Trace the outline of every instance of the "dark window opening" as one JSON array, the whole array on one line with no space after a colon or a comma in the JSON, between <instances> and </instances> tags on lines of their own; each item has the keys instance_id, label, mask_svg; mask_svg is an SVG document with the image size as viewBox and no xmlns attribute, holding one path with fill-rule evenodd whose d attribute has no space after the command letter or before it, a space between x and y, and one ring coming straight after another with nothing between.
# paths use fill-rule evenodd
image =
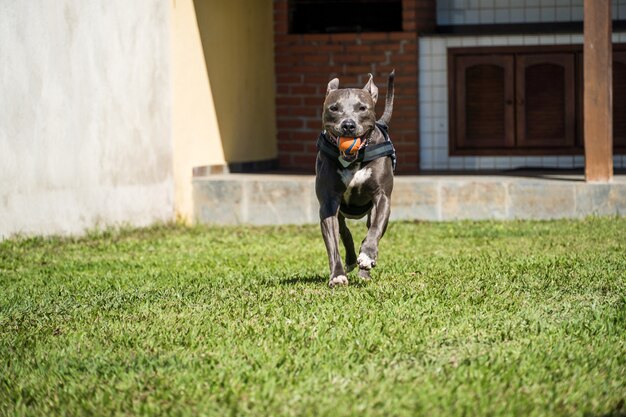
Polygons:
<instances>
[{"instance_id":1,"label":"dark window opening","mask_svg":"<svg viewBox=\"0 0 626 417\"><path fill-rule=\"evenodd\" d=\"M402 0L289 0L289 23L290 33L298 34L315 33L346 33L402 31Z\"/></svg>"}]
</instances>

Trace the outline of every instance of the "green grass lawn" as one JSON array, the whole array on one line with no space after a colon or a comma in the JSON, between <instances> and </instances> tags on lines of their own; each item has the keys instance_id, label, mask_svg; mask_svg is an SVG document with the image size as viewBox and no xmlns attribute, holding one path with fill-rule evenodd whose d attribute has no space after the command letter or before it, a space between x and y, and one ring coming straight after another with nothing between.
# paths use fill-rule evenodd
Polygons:
<instances>
[{"instance_id":1,"label":"green grass lawn","mask_svg":"<svg viewBox=\"0 0 626 417\"><path fill-rule=\"evenodd\" d=\"M590 219L583 221L520 222L392 223L380 247L379 263L370 282L360 282L353 272L349 288L328 289L327 259L318 226L261 228L213 228L173 226L95 233L83 239L12 239L0 243L0 416L144 415L355 416L625 416L626 384L626 219ZM365 232L362 222L352 225L358 242Z\"/></svg>"}]
</instances>

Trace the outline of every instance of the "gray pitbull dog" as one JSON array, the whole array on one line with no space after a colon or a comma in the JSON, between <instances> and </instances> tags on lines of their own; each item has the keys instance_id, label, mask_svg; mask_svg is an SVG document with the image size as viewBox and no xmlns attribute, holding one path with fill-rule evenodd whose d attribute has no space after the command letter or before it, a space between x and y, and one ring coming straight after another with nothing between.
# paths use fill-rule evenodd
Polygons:
<instances>
[{"instance_id":1,"label":"gray pitbull dog","mask_svg":"<svg viewBox=\"0 0 626 417\"><path fill-rule=\"evenodd\" d=\"M393 89L394 71L389 74L387 95L383 116L376 122L375 107L378 96L378 89L374 84L372 74L363 89L354 88L338 89L339 81L336 77L328 83L322 118L324 131L318 140L318 151L316 163L316 193L320 206L320 217L321 229L329 260L330 274L329 287L349 284L346 274L358 265L360 278L370 279L370 270L377 264L378 244L386 230L390 213L390 200L393 187L393 171L395 167L395 152L386 131L393 109ZM346 224L346 218L361 218L367 215L367 234L362 243L357 257L352 236ZM339 152L337 145L340 137L361 138L362 144L356 156ZM342 263L339 248L340 237L346 250L345 267Z\"/></svg>"}]
</instances>

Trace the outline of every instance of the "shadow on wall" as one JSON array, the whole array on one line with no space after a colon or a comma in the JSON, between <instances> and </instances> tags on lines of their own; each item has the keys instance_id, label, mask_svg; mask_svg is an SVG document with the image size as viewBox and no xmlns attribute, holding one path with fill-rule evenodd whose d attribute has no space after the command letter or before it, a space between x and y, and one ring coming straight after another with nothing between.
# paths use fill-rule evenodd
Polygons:
<instances>
[{"instance_id":1,"label":"shadow on wall","mask_svg":"<svg viewBox=\"0 0 626 417\"><path fill-rule=\"evenodd\" d=\"M225 160L229 163L252 162L277 158L273 50L273 15L272 0L214 0L210 1L194 0L197 21L222 142Z\"/></svg>"}]
</instances>

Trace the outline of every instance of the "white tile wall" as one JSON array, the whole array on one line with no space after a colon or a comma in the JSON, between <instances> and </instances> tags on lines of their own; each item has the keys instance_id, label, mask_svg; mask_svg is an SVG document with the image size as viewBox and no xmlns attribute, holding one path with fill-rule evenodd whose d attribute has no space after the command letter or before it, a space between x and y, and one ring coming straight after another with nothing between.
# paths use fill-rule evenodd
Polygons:
<instances>
[{"instance_id":1,"label":"white tile wall","mask_svg":"<svg viewBox=\"0 0 626 417\"><path fill-rule=\"evenodd\" d=\"M529 23L552 22L583 21L583 0L437 0L437 21L439 25L485 24L508 23ZM613 19L626 19L626 0L613 0Z\"/></svg>"},{"instance_id":2,"label":"white tile wall","mask_svg":"<svg viewBox=\"0 0 626 417\"><path fill-rule=\"evenodd\" d=\"M427 170L466 170L489 169L511 169L529 167L554 168L578 168L584 166L584 157L580 155L546 156L485 157L463 156L448 156L448 100L447 77L447 47L491 45L495 46L510 45L571 44L582 44L583 38L581 34L544 35L478 36L466 36L424 37L420 38L419 57L421 70L419 75L420 103L420 146L421 168ZM614 168L626 168L626 155L617 155L614 159ZM443 0L447 4L479 4L481 0ZM626 33L613 33L613 42L626 42ZM534 4L540 2L533 0L508 0L511 4L515 3ZM560 4L570 0L552 0L549 4ZM541 4L548 3L542 0Z\"/></svg>"}]
</instances>

